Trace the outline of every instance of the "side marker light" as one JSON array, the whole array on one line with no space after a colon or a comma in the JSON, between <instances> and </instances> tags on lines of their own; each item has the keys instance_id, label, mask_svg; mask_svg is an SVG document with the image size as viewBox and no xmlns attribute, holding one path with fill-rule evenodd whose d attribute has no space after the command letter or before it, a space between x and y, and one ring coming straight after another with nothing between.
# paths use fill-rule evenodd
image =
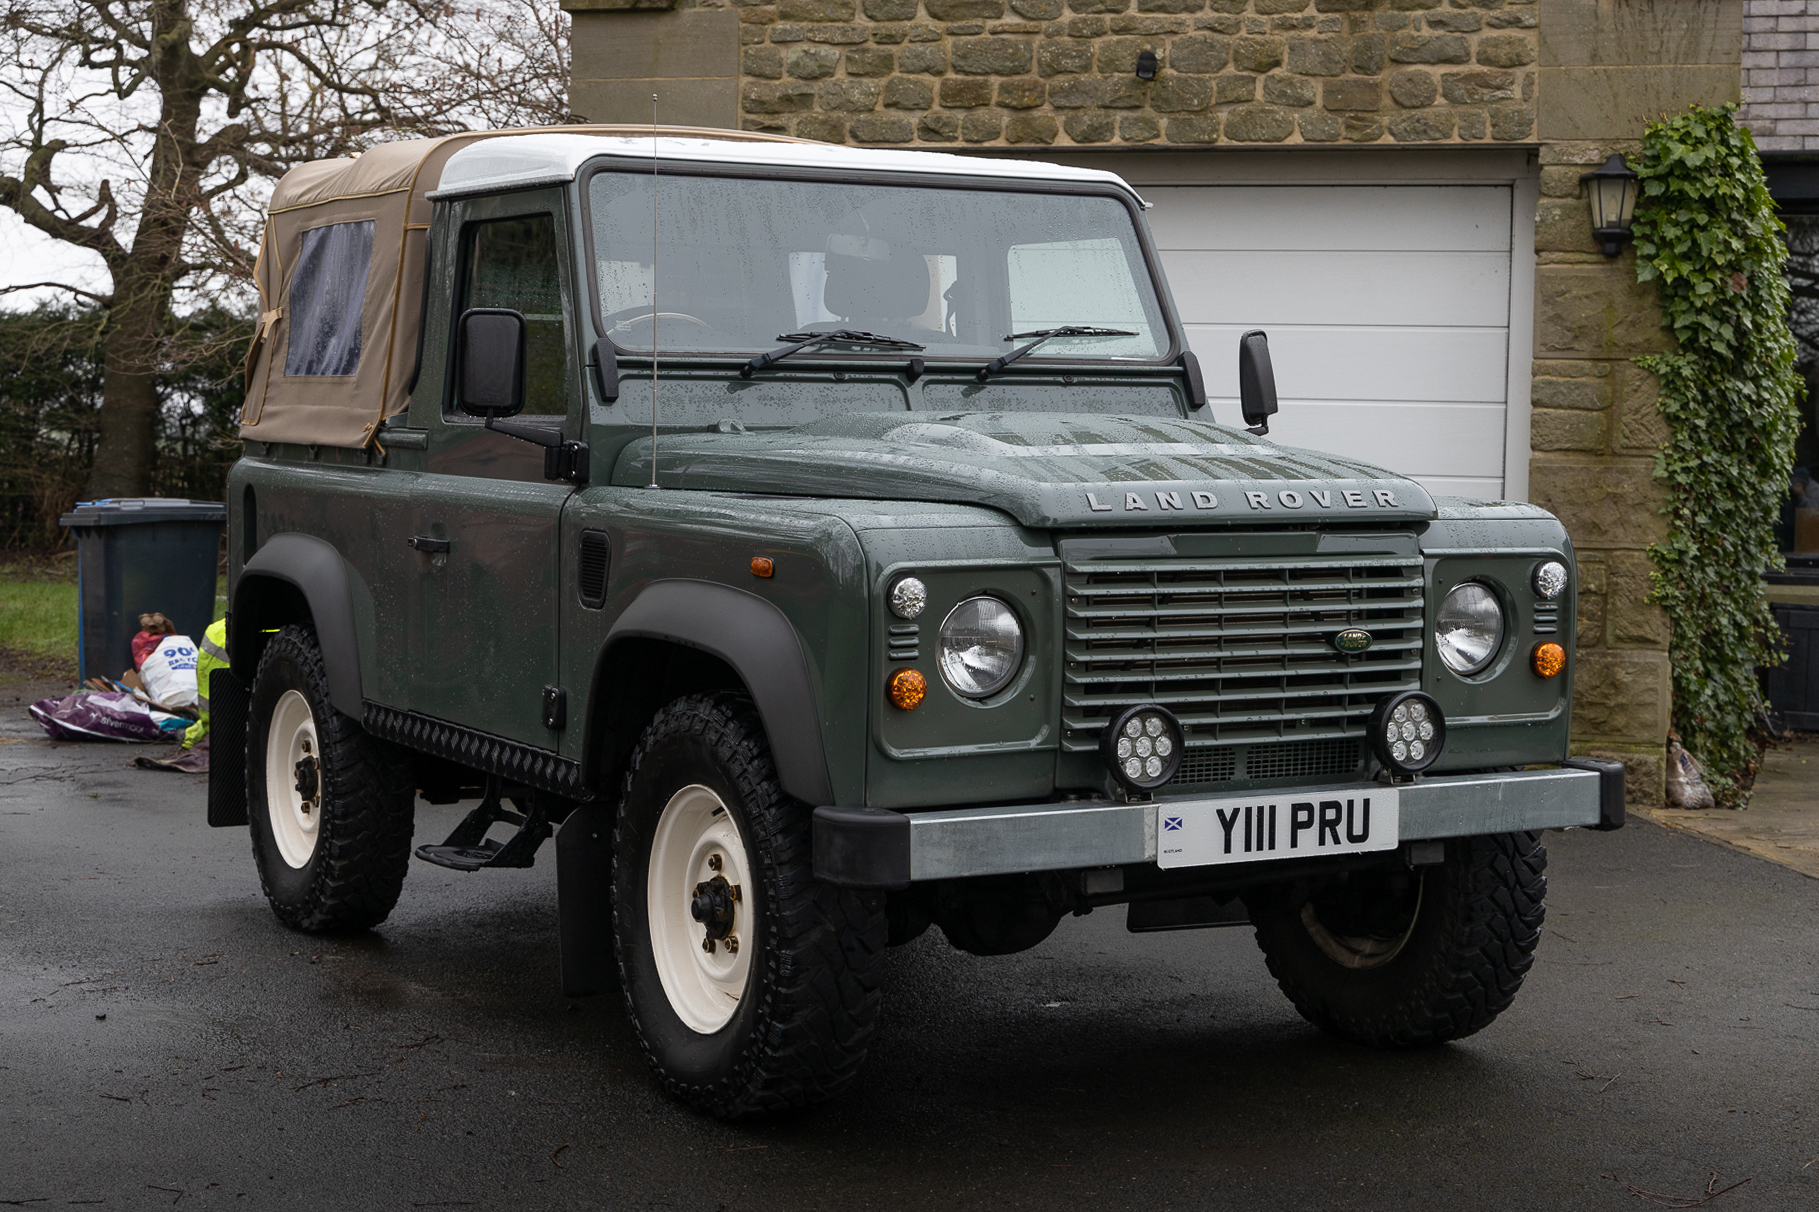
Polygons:
<instances>
[{"instance_id":1,"label":"side marker light","mask_svg":"<svg viewBox=\"0 0 1819 1212\"><path fill-rule=\"evenodd\" d=\"M887 696L894 706L906 711L913 710L923 702L927 692L927 681L924 675L915 669L901 668L892 673L887 684Z\"/></svg>"},{"instance_id":2,"label":"side marker light","mask_svg":"<svg viewBox=\"0 0 1819 1212\"><path fill-rule=\"evenodd\" d=\"M770 557L754 556L750 562L750 570L754 576L762 578L771 578L774 573L774 562Z\"/></svg>"},{"instance_id":3,"label":"side marker light","mask_svg":"<svg viewBox=\"0 0 1819 1212\"><path fill-rule=\"evenodd\" d=\"M1566 654L1562 645L1552 642L1537 644L1532 653L1531 661L1534 672L1541 678L1552 678L1559 675L1566 667Z\"/></svg>"}]
</instances>

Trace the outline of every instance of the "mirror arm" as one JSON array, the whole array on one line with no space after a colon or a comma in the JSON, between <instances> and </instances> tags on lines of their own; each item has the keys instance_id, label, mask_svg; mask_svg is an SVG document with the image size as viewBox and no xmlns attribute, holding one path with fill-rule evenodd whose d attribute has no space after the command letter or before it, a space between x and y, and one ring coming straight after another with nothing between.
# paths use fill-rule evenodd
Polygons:
<instances>
[{"instance_id":1,"label":"mirror arm","mask_svg":"<svg viewBox=\"0 0 1819 1212\"><path fill-rule=\"evenodd\" d=\"M513 420L489 417L484 424L487 429L546 448L557 447L564 441L564 436L560 430L552 427L529 424Z\"/></svg>"},{"instance_id":2,"label":"mirror arm","mask_svg":"<svg viewBox=\"0 0 1819 1212\"><path fill-rule=\"evenodd\" d=\"M544 473L546 479L582 483L588 479L589 452L588 443L568 439L556 428L497 418L488 418L485 423L486 429L545 448Z\"/></svg>"}]
</instances>

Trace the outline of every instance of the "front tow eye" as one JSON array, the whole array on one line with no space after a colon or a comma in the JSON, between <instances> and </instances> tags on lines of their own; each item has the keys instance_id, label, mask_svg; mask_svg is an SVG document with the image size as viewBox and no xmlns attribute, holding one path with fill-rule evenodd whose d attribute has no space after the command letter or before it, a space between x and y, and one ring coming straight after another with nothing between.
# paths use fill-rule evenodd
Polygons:
<instances>
[{"instance_id":1,"label":"front tow eye","mask_svg":"<svg viewBox=\"0 0 1819 1212\"><path fill-rule=\"evenodd\" d=\"M730 937L734 922L734 907L739 899L739 887L731 884L720 874L711 879L696 885L690 906L691 917L705 927L703 950L713 954L719 941L726 940L729 952L736 952L736 945Z\"/></svg>"},{"instance_id":2,"label":"front tow eye","mask_svg":"<svg viewBox=\"0 0 1819 1212\"><path fill-rule=\"evenodd\" d=\"M317 758L308 752L306 743L304 757L297 762L295 767L296 781L295 788L302 802L301 807L303 814L308 815L314 806L319 794L320 784L320 770Z\"/></svg>"}]
</instances>

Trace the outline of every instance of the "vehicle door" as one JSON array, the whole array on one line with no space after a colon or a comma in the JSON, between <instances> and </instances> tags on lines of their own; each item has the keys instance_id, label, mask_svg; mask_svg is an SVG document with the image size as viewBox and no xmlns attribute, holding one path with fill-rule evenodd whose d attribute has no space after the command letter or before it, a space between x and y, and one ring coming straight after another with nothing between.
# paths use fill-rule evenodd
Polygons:
<instances>
[{"instance_id":1,"label":"vehicle door","mask_svg":"<svg viewBox=\"0 0 1819 1212\"><path fill-rule=\"evenodd\" d=\"M560 515L572 487L545 479L542 448L486 429L483 422L456 411L452 386L452 340L442 340L441 406L428 420L428 450L412 542L419 552L419 594L411 643L413 711L544 748L555 748L560 734L543 726L543 689L557 682ZM453 332L459 314L470 308L508 308L524 314L528 329L523 419L579 436L582 425L579 367L574 353L568 220L560 190L533 190L452 202L438 219L439 253L451 255L455 273L449 314L436 318L445 335Z\"/></svg>"}]
</instances>

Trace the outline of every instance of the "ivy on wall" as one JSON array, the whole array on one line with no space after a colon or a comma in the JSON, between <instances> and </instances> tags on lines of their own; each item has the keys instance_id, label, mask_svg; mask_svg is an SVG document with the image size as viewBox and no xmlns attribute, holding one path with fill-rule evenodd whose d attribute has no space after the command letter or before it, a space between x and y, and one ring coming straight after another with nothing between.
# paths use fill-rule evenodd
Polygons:
<instances>
[{"instance_id":1,"label":"ivy on wall","mask_svg":"<svg viewBox=\"0 0 1819 1212\"><path fill-rule=\"evenodd\" d=\"M1805 384L1794 368L1797 347L1787 324L1789 290L1782 273L1788 252L1751 135L1734 122L1735 106L1697 107L1648 127L1640 165L1641 191L1633 227L1640 281L1656 280L1665 323L1676 337L1676 351L1635 359L1660 379L1659 409L1671 435L1657 456L1656 475L1668 482L1669 535L1651 548L1653 595L1670 618L1674 721L1684 743L1703 760L1721 799L1735 800L1736 780L1747 774L1757 755L1749 734L1761 702L1755 668L1783 660L1781 636L1761 592L1761 573L1783 565L1772 531L1785 493L1800 417L1797 400Z\"/></svg>"}]
</instances>

